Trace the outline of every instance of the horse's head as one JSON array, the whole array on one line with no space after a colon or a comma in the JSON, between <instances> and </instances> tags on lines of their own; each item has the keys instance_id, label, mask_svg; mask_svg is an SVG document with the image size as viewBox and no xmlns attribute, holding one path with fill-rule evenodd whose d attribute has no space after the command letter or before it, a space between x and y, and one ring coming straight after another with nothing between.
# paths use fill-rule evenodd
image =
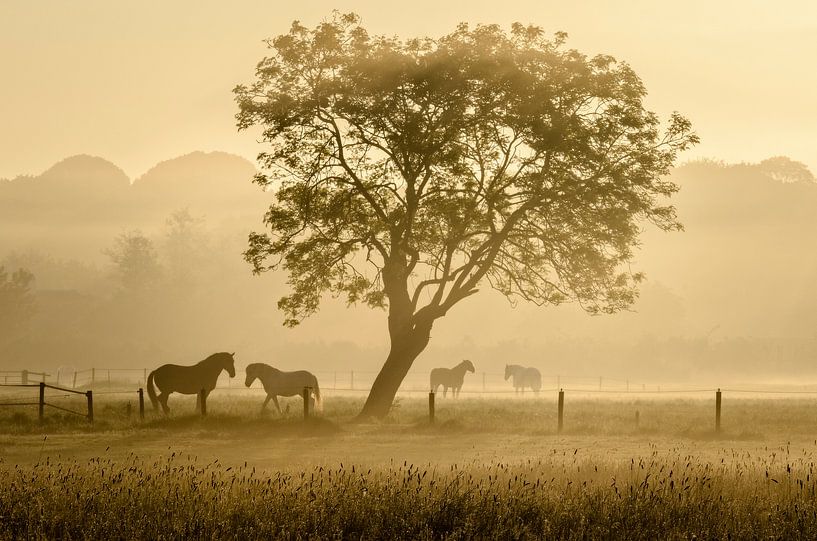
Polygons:
<instances>
[{"instance_id":1,"label":"horse's head","mask_svg":"<svg viewBox=\"0 0 817 541\"><path fill-rule=\"evenodd\" d=\"M224 353L222 360L222 368L228 372L229 377L235 377L235 367L234 358L235 352L231 353Z\"/></svg>"},{"instance_id":2,"label":"horse's head","mask_svg":"<svg viewBox=\"0 0 817 541\"><path fill-rule=\"evenodd\" d=\"M512 374L512 370L510 365L506 365L504 375L504 379L507 381Z\"/></svg>"},{"instance_id":3,"label":"horse's head","mask_svg":"<svg viewBox=\"0 0 817 541\"><path fill-rule=\"evenodd\" d=\"M473 373L475 372L475 369L473 363L469 360L465 359L461 364L465 367L466 371Z\"/></svg>"},{"instance_id":4,"label":"horse's head","mask_svg":"<svg viewBox=\"0 0 817 541\"><path fill-rule=\"evenodd\" d=\"M249 388L258 376L257 364L253 363L246 367L246 371L245 386Z\"/></svg>"}]
</instances>

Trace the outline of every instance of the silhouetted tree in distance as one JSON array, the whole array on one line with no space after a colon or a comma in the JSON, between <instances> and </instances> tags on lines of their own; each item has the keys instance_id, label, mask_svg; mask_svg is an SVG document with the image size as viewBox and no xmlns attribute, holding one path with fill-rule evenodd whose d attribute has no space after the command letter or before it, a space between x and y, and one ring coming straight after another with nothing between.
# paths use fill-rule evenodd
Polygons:
<instances>
[{"instance_id":1,"label":"silhouetted tree in distance","mask_svg":"<svg viewBox=\"0 0 817 541\"><path fill-rule=\"evenodd\" d=\"M757 167L772 178L782 182L794 182L813 183L817 181L806 165L800 162L796 161L784 156L777 156L764 160L759 163Z\"/></svg>"},{"instance_id":2,"label":"silhouetted tree in distance","mask_svg":"<svg viewBox=\"0 0 817 541\"><path fill-rule=\"evenodd\" d=\"M254 84L236 87L239 130L261 125L268 150L258 156L262 169L254 181L275 190L276 200L265 216L268 233L251 233L245 257L257 273L280 267L288 272L291 292L277 303L291 326L318 310L323 293L345 295L349 302L387 308L391 348L360 415L384 417L413 361L426 348L434 322L486 283L510 298L545 304L578 301L589 313L614 312L632 304L641 275L627 269L644 220L668 231L682 228L666 199L679 188L664 178L680 151L697 142L688 120L674 113L662 132L657 116L643 107L644 86L630 67L607 56L588 57L564 47L564 33L548 39L540 28L515 24L509 34L495 25L471 27L464 24L445 37L402 40L369 35L354 14L335 16L311 30L295 22L288 33L267 42L272 54L259 63Z\"/></svg>"},{"instance_id":3,"label":"silhouetted tree in distance","mask_svg":"<svg viewBox=\"0 0 817 541\"><path fill-rule=\"evenodd\" d=\"M6 338L28 321L34 313L34 300L31 290L34 280L34 275L26 269L20 268L10 274L4 267L0 265L0 338Z\"/></svg>"},{"instance_id":4,"label":"silhouetted tree in distance","mask_svg":"<svg viewBox=\"0 0 817 541\"><path fill-rule=\"evenodd\" d=\"M204 230L204 219L200 217L194 217L187 208L174 211L167 219L162 248L167 265L167 272L170 285L178 292L190 293L195 287L203 270L207 265L207 259L209 247L207 237Z\"/></svg>"},{"instance_id":5,"label":"silhouetted tree in distance","mask_svg":"<svg viewBox=\"0 0 817 541\"><path fill-rule=\"evenodd\" d=\"M161 272L156 251L151 240L139 231L131 231L120 235L114 239L114 246L104 251L114 265L114 273L119 284L125 292L138 294L142 294L157 284Z\"/></svg>"}]
</instances>

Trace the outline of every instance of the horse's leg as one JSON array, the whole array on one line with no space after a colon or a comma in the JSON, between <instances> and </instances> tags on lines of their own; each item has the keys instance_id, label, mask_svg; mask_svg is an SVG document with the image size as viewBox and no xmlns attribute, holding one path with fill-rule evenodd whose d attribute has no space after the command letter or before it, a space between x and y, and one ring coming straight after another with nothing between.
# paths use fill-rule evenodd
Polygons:
<instances>
[{"instance_id":1,"label":"horse's leg","mask_svg":"<svg viewBox=\"0 0 817 541\"><path fill-rule=\"evenodd\" d=\"M448 386L444 385L443 388L443 397L445 398L447 394Z\"/></svg>"},{"instance_id":2,"label":"horse's leg","mask_svg":"<svg viewBox=\"0 0 817 541\"><path fill-rule=\"evenodd\" d=\"M262 405L261 410L262 414L265 411L267 406L269 402L273 397L273 395L267 395Z\"/></svg>"},{"instance_id":3,"label":"horse's leg","mask_svg":"<svg viewBox=\"0 0 817 541\"><path fill-rule=\"evenodd\" d=\"M196 393L196 403L195 412L198 413L201 411L201 395L200 393Z\"/></svg>"},{"instance_id":4,"label":"horse's leg","mask_svg":"<svg viewBox=\"0 0 817 541\"><path fill-rule=\"evenodd\" d=\"M277 398L277 395L271 395L273 402L280 416L281 414L282 416L282 411Z\"/></svg>"},{"instance_id":5,"label":"horse's leg","mask_svg":"<svg viewBox=\"0 0 817 541\"><path fill-rule=\"evenodd\" d=\"M209 399L209 395L212 391L212 389L205 389L204 392L204 396L205 404L208 399Z\"/></svg>"},{"instance_id":6,"label":"horse's leg","mask_svg":"<svg viewBox=\"0 0 817 541\"><path fill-rule=\"evenodd\" d=\"M169 393L166 393L162 392L157 397L165 415L168 415L170 410L169 409L167 402L168 401Z\"/></svg>"}]
</instances>

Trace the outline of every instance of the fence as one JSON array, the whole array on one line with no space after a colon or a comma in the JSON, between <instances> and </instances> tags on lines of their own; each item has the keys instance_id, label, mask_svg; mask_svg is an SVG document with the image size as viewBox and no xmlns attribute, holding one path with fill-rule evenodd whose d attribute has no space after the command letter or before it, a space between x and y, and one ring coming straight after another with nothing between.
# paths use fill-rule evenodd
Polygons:
<instances>
[{"instance_id":1,"label":"fence","mask_svg":"<svg viewBox=\"0 0 817 541\"><path fill-rule=\"evenodd\" d=\"M44 409L48 407L86 417L93 423L93 395L130 395L137 393L140 419L145 419L144 387L150 370L146 368L130 369L92 367L84 370L59 371L55 374L34 370L0 371L0 387L39 388L39 397L24 396L15 401L0 402L0 406L38 406L40 421L44 416ZM789 396L817 396L817 384L782 387L767 385L748 385L720 388L705 386L670 386L637 382L621 378L554 375L542 379L557 384L539 392L546 396L556 392L557 432L561 433L565 427L566 398L570 396L595 395L642 396L674 396L680 394L706 396L715 395L714 429L717 434L721 431L721 415L724 393ZM369 393L377 371L349 370L345 371L314 371L321 383L321 393L351 394ZM501 373L482 372L467 376L462 394L474 396L515 397L519 395ZM428 421L434 423L438 406L437 393L430 392L426 373L409 374L400 387L398 393L428 395ZM46 400L46 389L69 394L62 396L85 395L87 403L86 412L80 412ZM222 374L216 388L223 390L245 390L243 373L238 371L234 380ZM207 392L199 395L199 410L202 415L207 416ZM111 390L115 386L131 387L133 383L141 384L137 390ZM309 399L304 401L304 418L310 417ZM639 411L635 412L635 424L639 423ZM262 390L257 386L249 392L257 393ZM304 389L304 396L310 396L311 389ZM60 385L64 380L70 387ZM128 416L132 413L128 402Z\"/></svg>"},{"instance_id":2,"label":"fence","mask_svg":"<svg viewBox=\"0 0 817 541\"><path fill-rule=\"evenodd\" d=\"M119 388L145 387L151 368L118 368L93 367L84 369L59 370L54 373L24 369L0 371L0 385L43 383L74 390L81 389L101 390ZM597 392L631 394L654 394L711 390L717 385L669 385L665 383L639 382L621 377L561 375L543 375L543 387L555 390L562 389L579 392ZM312 370L320 383L321 391L356 394L369 392L377 374L377 370ZM483 371L472 374L467 374L462 394L477 395L498 395L514 393L510 382L504 379L504 373ZM778 393L790 392L817 393L817 383L806 385L737 385L737 392ZM428 372L415 369L407 375L397 392L426 394L429 390ZM218 389L244 389L245 372L237 370L235 378L230 378L223 371L216 384ZM284 370L300 369L300 367L278 367Z\"/></svg>"},{"instance_id":3,"label":"fence","mask_svg":"<svg viewBox=\"0 0 817 541\"><path fill-rule=\"evenodd\" d=\"M85 416L91 424L94 420L93 398L94 394L92 390L78 391L41 382L37 384L0 384L0 387L27 388L39 388L39 396L36 402L29 398L25 398L21 401L0 402L0 407L38 405L38 419L43 423L45 407L51 407L74 415ZM781 391L777 390L739 389L718 389L645 390L625 391L625 393L650 394L705 393L715 392L714 432L718 435L722 430L721 417L724 392L741 393L762 393L782 395L817 395L817 391L799 390ZM61 396L85 395L87 403L87 412L83 413L46 401L46 388L70 394ZM564 429L565 397L566 389L549 389L536 392L534 396L538 398L540 393L557 392L557 433L562 433ZM307 421L312 414L311 403L312 387L304 387L301 396L303 400L303 417ZM433 389L428 395L428 418L430 425L436 422L436 393ZM203 418L207 416L207 398L210 392L202 388L197 397L197 408ZM144 396L144 390L141 386L137 391L140 419L145 420ZM620 392L601 389L572 389L577 394ZM507 390L489 392L484 390L481 394L498 394L519 393ZM97 394L131 394L133 391L112 391ZM639 412L635 411L635 425L639 424ZM128 417L132 406L128 402Z\"/></svg>"},{"instance_id":4,"label":"fence","mask_svg":"<svg viewBox=\"0 0 817 541\"><path fill-rule=\"evenodd\" d=\"M21 384L2 384L1 387L30 388L39 388L38 400L36 402L30 401L14 401L0 402L0 406L6 407L38 405L38 417L40 422L44 422L44 415L46 406L75 415L86 417L90 423L93 423L93 391L90 390L83 392L51 385L41 381L39 384L19 383ZM65 397L75 395L82 395L86 397L87 409L86 413L79 412L59 405L51 402L46 402L46 389L51 389L70 394L61 396ZM23 400L33 400L24 397Z\"/></svg>"}]
</instances>

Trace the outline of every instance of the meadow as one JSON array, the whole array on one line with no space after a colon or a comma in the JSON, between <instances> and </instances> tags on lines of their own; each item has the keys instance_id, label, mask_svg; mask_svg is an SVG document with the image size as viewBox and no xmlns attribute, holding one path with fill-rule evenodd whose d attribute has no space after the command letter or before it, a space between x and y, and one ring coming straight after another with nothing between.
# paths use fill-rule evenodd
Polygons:
<instances>
[{"instance_id":1,"label":"meadow","mask_svg":"<svg viewBox=\"0 0 817 541\"><path fill-rule=\"evenodd\" d=\"M433 539L489 538L640 539L815 538L817 534L817 484L814 461L817 400L724 397L722 433L715 434L713 397L666 397L566 398L564 432L557 434L555 397L515 399L473 398L438 400L436 423L428 424L426 397L400 397L390 417L379 423L352 424L363 397L327 396L322 414L304 423L299 399L284 400L285 415L260 414L260 394L213 393L207 419L193 414L193 400L175 398L169 419L149 412L144 422L120 395L100 395L94 427L81 418L49 410L41 426L35 410L0 410L0 537L75 538L410 538Z\"/></svg>"}]
</instances>

